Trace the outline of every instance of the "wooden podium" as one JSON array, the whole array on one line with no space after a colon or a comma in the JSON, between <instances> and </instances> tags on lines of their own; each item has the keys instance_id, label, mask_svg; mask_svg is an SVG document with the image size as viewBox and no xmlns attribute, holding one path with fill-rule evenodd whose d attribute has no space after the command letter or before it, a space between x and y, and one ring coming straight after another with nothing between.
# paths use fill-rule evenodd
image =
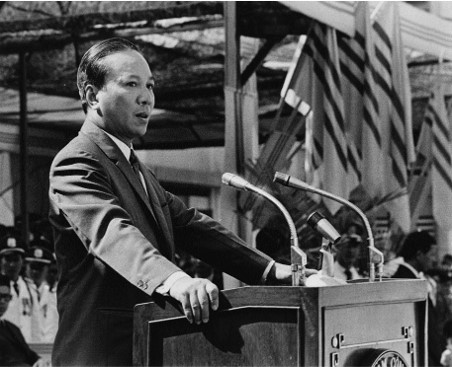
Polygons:
<instances>
[{"instance_id":1,"label":"wooden podium","mask_svg":"<svg viewBox=\"0 0 452 367\"><path fill-rule=\"evenodd\" d=\"M344 285L325 287L245 287L221 291L219 311L212 313L210 323L199 325L190 325L175 304L164 301L160 304L152 303L136 305L134 316L134 365L139 366L360 366L427 366L426 344L427 288L423 280L398 280L392 279L381 282L355 282Z\"/></svg>"}]
</instances>

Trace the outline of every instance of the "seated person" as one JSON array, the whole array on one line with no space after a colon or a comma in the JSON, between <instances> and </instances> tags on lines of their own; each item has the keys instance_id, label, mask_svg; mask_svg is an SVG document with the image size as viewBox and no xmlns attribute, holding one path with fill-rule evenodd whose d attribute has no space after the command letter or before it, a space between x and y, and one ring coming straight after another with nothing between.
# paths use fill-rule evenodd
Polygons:
<instances>
[{"instance_id":1,"label":"seated person","mask_svg":"<svg viewBox=\"0 0 452 367\"><path fill-rule=\"evenodd\" d=\"M10 300L12 298L9 278L0 274L0 366L24 366L43 367L48 364L36 353L28 346L19 328L12 323L2 318L8 308Z\"/></svg>"}]
</instances>

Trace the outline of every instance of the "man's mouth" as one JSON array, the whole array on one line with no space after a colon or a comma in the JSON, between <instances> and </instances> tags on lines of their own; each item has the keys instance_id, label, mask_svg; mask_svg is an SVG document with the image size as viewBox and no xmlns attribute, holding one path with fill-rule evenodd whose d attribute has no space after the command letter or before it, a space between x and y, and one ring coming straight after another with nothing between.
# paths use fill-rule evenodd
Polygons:
<instances>
[{"instance_id":1,"label":"man's mouth","mask_svg":"<svg viewBox=\"0 0 452 367\"><path fill-rule=\"evenodd\" d=\"M136 116L140 118L146 119L150 118L148 117L151 115L146 112L139 112L141 113L137 113Z\"/></svg>"}]
</instances>

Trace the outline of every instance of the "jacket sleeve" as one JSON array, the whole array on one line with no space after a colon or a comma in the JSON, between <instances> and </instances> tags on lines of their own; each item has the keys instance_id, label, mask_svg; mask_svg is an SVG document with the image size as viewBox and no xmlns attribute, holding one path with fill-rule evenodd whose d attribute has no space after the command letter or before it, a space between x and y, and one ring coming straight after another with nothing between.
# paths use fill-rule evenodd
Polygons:
<instances>
[{"instance_id":1,"label":"jacket sleeve","mask_svg":"<svg viewBox=\"0 0 452 367\"><path fill-rule=\"evenodd\" d=\"M265 254L253 248L247 246L245 242L232 232L213 219L193 208L187 208L181 200L167 191L167 201L170 208L175 236L176 246L183 248L198 258L227 273L235 277L248 284L261 284L263 274L272 259Z\"/></svg>"},{"instance_id":2,"label":"jacket sleeve","mask_svg":"<svg viewBox=\"0 0 452 367\"><path fill-rule=\"evenodd\" d=\"M148 287L146 291L149 295L171 274L180 269L170 261L159 253L155 245L151 243L133 223L129 213L123 208L116 194L109 176L98 159L89 152L79 151L75 154L58 154L53 163L50 172L50 184L49 193L52 210L58 216L63 216L89 252L113 269L131 283L135 285L142 279L148 279Z\"/></svg>"}]
</instances>

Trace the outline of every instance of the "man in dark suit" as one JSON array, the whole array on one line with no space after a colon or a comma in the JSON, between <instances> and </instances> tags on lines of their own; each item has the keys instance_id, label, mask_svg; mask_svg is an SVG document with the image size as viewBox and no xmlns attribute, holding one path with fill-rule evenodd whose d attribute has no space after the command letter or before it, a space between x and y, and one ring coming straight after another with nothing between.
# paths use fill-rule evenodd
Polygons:
<instances>
[{"instance_id":1,"label":"man in dark suit","mask_svg":"<svg viewBox=\"0 0 452 367\"><path fill-rule=\"evenodd\" d=\"M440 359L445 343L442 333L444 318L447 317L446 311L447 307L445 302L438 293L436 281L431 277L426 276L426 272L432 268L432 259L436 244L435 238L425 231L416 231L407 235L398 254L403 260L392 277L394 278L417 279L426 279L429 292L428 307L428 348L429 366L440 366Z\"/></svg>"},{"instance_id":2,"label":"man in dark suit","mask_svg":"<svg viewBox=\"0 0 452 367\"><path fill-rule=\"evenodd\" d=\"M7 309L12 298L9 278L4 275L0 274L0 366L25 366L42 367L48 364L36 353L32 350L30 348L26 342L22 333L18 327L12 323L2 318Z\"/></svg>"},{"instance_id":3,"label":"man in dark suit","mask_svg":"<svg viewBox=\"0 0 452 367\"><path fill-rule=\"evenodd\" d=\"M61 272L58 287L58 309L60 321L52 358L54 365L132 365L132 310L135 304L151 301L156 293L170 296L179 301L189 322L201 323L209 321L209 312L218 308L218 288L207 279L191 278L174 264L175 248L180 248L249 284L290 283L291 275L289 266L276 263L268 256L249 247L239 238L212 219L192 208L188 208L176 197L162 188L151 171L137 160L132 150L132 140L145 134L154 104L154 78L147 62L135 45L125 40L116 38L97 43L86 52L78 69L77 82L86 119L78 136L59 152L52 164L50 174L50 219L55 231L55 247L58 265Z\"/></svg>"}]
</instances>

